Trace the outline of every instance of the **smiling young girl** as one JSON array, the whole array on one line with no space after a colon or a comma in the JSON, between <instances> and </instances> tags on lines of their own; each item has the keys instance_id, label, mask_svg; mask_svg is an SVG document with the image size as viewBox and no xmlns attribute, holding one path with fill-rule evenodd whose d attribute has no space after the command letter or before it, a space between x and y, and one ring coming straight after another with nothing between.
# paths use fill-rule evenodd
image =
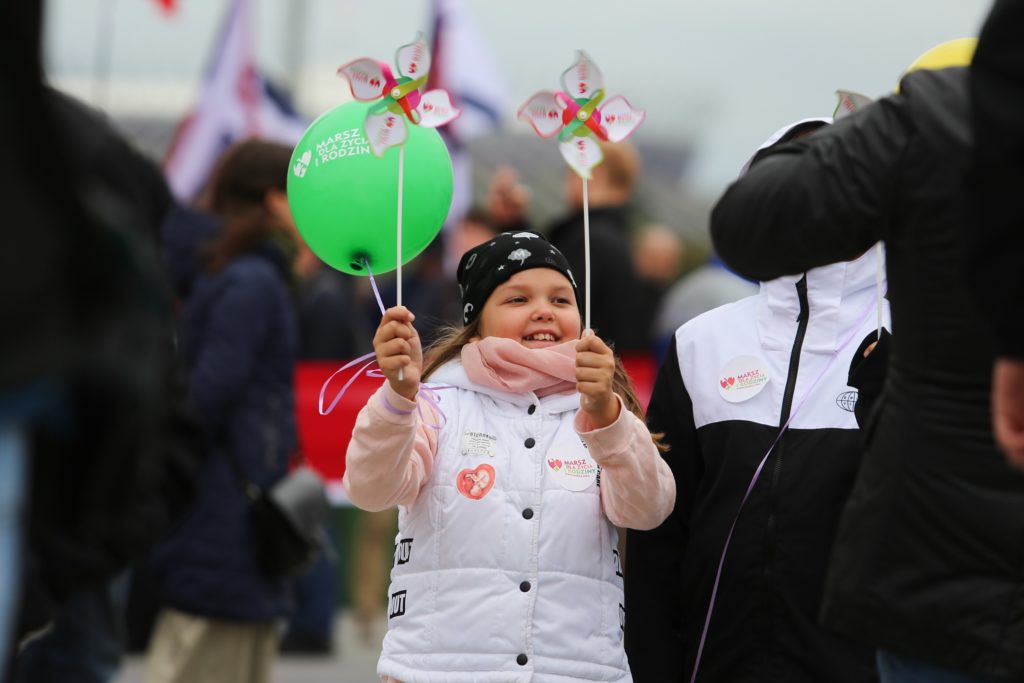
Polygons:
<instances>
[{"instance_id":1,"label":"smiling young girl","mask_svg":"<svg viewBox=\"0 0 1024 683\"><path fill-rule=\"evenodd\" d=\"M378 362L388 380L361 411L349 446L344 484L353 503L369 511L400 506L396 556L389 596L389 626L377 671L385 681L405 683L631 681L622 642L623 592L615 526L642 529L655 528L671 511L676 493L673 478L644 422L628 379L609 347L589 330L582 335L574 278L563 255L534 233L503 234L463 255L458 271L465 327L438 343L426 370L412 314L402 306L387 310L373 340Z\"/></svg>"}]
</instances>

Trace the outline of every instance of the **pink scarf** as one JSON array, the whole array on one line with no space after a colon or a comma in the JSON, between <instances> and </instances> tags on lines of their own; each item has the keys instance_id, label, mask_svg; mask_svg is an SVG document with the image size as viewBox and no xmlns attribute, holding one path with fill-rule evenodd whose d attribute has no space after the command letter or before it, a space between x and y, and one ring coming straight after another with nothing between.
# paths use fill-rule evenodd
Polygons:
<instances>
[{"instance_id":1,"label":"pink scarf","mask_svg":"<svg viewBox=\"0 0 1024 683\"><path fill-rule=\"evenodd\" d=\"M529 349L513 339L497 337L488 337L468 344L461 349L461 360L468 377L474 383L512 393L522 393L533 391L540 397L556 393L570 393L576 391L575 362L577 340L572 340L542 349Z\"/></svg>"}]
</instances>

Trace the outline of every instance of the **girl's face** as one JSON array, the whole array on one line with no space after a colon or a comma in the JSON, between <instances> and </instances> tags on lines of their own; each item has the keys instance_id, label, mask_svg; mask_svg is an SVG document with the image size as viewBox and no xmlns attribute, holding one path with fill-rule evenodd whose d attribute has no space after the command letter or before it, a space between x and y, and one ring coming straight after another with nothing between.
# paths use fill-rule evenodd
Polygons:
<instances>
[{"instance_id":1,"label":"girl's face","mask_svg":"<svg viewBox=\"0 0 1024 683\"><path fill-rule=\"evenodd\" d=\"M516 274L496 288L488 298L480 314L480 337L496 336L513 339L528 348L544 348L580 337L580 317L573 289L568 279L561 272L548 268L532 268Z\"/></svg>"}]
</instances>

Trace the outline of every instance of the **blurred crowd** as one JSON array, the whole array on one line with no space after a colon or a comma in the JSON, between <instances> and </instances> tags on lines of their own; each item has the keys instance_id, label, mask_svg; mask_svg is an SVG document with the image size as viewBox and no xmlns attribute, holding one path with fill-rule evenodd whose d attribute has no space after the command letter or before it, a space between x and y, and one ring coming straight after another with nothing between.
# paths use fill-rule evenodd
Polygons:
<instances>
[{"instance_id":1,"label":"blurred crowd","mask_svg":"<svg viewBox=\"0 0 1024 683\"><path fill-rule=\"evenodd\" d=\"M225 666L251 666L253 681L269 669L276 652L330 653L336 614L339 553L330 548L303 575L282 583L261 576L249 556L245 498L225 455L239 454L249 480L269 486L302 456L294 419L293 377L296 364L305 360L346 360L368 352L380 312L368 280L339 273L321 262L301 240L288 208L284 184L291 148L267 142L246 140L227 149L194 205L175 203L158 167L133 148L102 114L44 84L38 57L39 7L31 3L8 11L24 42L13 48L36 58L34 69L6 60L3 67L19 90L18 105L3 104L5 185L13 221L34 225L17 253L5 249L5 316L20 323L6 336L0 476L5 525L0 565L0 655L10 681L109 681L127 647L148 650L147 680L198 680L181 651L221 651ZM640 224L633 191L642 180L642 161L632 145L608 146L590 185L593 327L623 354L660 354L673 330L691 316L757 290L712 258L691 275L682 273L686 246L673 226ZM575 272L583 273L581 182L566 173L563 216L549 226L530 225L530 179L500 165L480 203L454 219L405 271L404 302L417 314L426 343L460 319L453 266L460 254L501 232L540 229L568 257ZM395 520L393 512L358 514L351 602L367 639L383 611L387 556ZM395 279L385 274L375 281L386 304L395 300Z\"/></svg>"},{"instance_id":2,"label":"blurred crowd","mask_svg":"<svg viewBox=\"0 0 1024 683\"><path fill-rule=\"evenodd\" d=\"M253 562L245 491L230 460L237 457L248 480L269 488L303 458L295 417L294 370L302 361L346 361L368 352L381 314L369 280L340 273L324 264L303 242L289 210L285 185L291 148L251 139L227 147L202 194L192 206L175 202L157 165L134 149L103 115L45 84L39 57L39 3L9 3L0 15L11 28L0 67L13 96L0 99L0 186L17 248L0 251L4 329L0 367L0 680L21 683L48 681L110 682L129 643L146 652L147 682L224 680L222 671L232 671L236 680L269 681L278 652L330 653L335 639L338 562L353 566L351 603L367 640L385 611L387 557L393 543L396 512L358 513L353 542L341 544L333 521L328 534L335 542L303 573L285 580L268 579ZM643 158L630 143L608 145L589 185L591 326L622 355L660 360L675 349L676 330L707 311L758 293L761 282L737 275L704 245L686 243L676 225L643 222L636 190L643 181ZM414 312L425 346L461 321L454 271L460 255L503 232L539 231L566 256L573 272L583 277L583 187L574 172L565 172L563 214L546 226L531 222L532 179L494 159L497 169L478 203L451 222L404 271L403 303ZM730 262L763 281L857 256L885 235L866 231L859 243L812 258L794 241L788 253L806 256L794 265L763 268L759 252L731 233ZM960 328L962 335L939 341L976 360L968 387L984 454L993 455L988 375L997 344L989 335L976 354L963 352L977 328ZM1002 477L1007 497L1019 499L1018 474L1001 464L988 475ZM381 274L375 282L386 307L396 300L394 276ZM745 189L796 146L765 160ZM777 226L767 224L761 250L770 253ZM948 273L930 276L937 287L962 276ZM1020 347L1001 340L1000 355L1013 355ZM759 197L733 201L754 212ZM1007 622L990 628L1020 631L1021 625ZM1020 602L1019 594L999 593L999 600ZM953 289L966 303L968 285ZM800 199L786 206L798 215Z\"/></svg>"}]
</instances>

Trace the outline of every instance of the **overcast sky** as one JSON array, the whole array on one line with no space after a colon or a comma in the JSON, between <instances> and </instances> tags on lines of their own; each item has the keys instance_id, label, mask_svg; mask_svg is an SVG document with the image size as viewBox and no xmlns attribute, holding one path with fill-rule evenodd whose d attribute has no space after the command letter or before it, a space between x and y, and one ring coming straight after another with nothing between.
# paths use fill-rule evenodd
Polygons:
<instances>
[{"instance_id":1,"label":"overcast sky","mask_svg":"<svg viewBox=\"0 0 1024 683\"><path fill-rule=\"evenodd\" d=\"M609 94L621 93L648 115L637 136L649 143L672 138L694 138L698 154L690 173L699 188L712 194L723 188L754 149L778 127L798 118L831 114L837 87L877 97L891 91L903 69L926 49L947 39L976 34L992 0L589 0L583 3L566 0L464 0L503 69L510 96L505 125L513 130L526 126L514 120L515 109L536 90L556 88L558 75L572 63L576 48L585 49L602 69ZM184 114L206 63L228 0L180 0L178 13L164 18L154 0L47 0L46 59L52 80L106 107L112 113L152 110L174 117ZM347 86L333 76L337 65L363 55L387 59L418 30L430 31L428 0L253 0L257 9L257 61L266 72L296 88L299 107L312 117L346 97ZM103 26L106 30L111 82L107 91L93 86Z\"/></svg>"}]
</instances>

